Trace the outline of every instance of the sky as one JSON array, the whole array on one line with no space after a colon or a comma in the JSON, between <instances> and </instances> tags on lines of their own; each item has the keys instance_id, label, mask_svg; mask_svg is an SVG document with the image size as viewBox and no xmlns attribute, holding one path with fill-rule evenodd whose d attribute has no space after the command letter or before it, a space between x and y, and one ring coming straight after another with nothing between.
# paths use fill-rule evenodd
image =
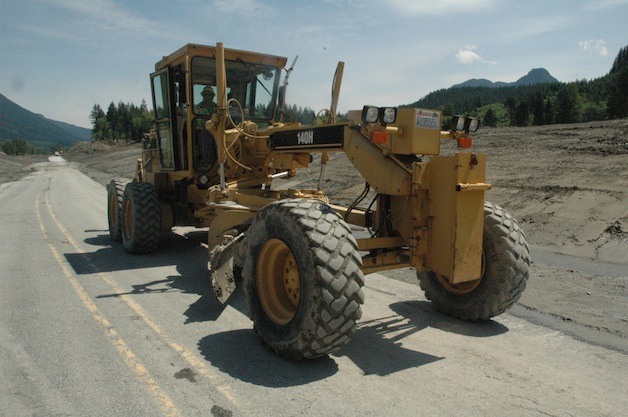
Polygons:
<instances>
[{"instance_id":1,"label":"sky","mask_svg":"<svg viewBox=\"0 0 628 417\"><path fill-rule=\"evenodd\" d=\"M308 0L82 0L0 0L0 93L24 108L52 119L90 128L89 114L95 103L106 109L110 102L150 103L149 76L158 60L188 43L214 45L221 41L226 48L254 51L287 57L289 66L296 55L300 56L289 79L287 102L318 111L330 107L333 75L338 61L345 62L338 110L343 113L366 105L393 106L412 103L431 92L474 78L513 82L535 68L545 68L561 82L598 78L608 73L619 50L628 45L628 0Z\"/></svg>"}]
</instances>

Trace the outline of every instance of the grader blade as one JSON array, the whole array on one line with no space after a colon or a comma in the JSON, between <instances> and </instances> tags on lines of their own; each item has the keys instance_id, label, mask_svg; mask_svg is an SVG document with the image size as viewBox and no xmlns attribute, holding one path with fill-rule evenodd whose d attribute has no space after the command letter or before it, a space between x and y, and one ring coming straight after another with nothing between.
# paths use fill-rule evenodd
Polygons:
<instances>
[{"instance_id":1,"label":"grader blade","mask_svg":"<svg viewBox=\"0 0 628 417\"><path fill-rule=\"evenodd\" d=\"M227 237L224 242L218 245L210 251L210 258L208 265L213 290L218 300L224 304L235 290L236 286L234 268L235 265L234 260L235 250L240 242L243 238L245 234L241 234L235 237Z\"/></svg>"}]
</instances>

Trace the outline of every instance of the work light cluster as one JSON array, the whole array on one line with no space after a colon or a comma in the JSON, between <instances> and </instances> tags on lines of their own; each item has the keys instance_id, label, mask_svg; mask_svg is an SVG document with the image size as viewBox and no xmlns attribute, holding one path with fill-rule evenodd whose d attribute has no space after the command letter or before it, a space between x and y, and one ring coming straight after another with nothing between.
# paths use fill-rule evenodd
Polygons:
<instances>
[{"instance_id":1,"label":"work light cluster","mask_svg":"<svg viewBox=\"0 0 628 417\"><path fill-rule=\"evenodd\" d=\"M396 119L397 108L391 107L364 106L362 112L362 118L363 122L368 123L375 123L379 122L383 124L387 124L394 123Z\"/></svg>"}]
</instances>

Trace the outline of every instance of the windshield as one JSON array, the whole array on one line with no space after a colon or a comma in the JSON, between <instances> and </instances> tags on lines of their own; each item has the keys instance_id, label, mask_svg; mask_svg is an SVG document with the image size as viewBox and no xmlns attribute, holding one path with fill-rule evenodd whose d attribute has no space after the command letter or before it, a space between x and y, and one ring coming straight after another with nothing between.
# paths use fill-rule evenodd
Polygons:
<instances>
[{"instance_id":1,"label":"windshield","mask_svg":"<svg viewBox=\"0 0 628 417\"><path fill-rule=\"evenodd\" d=\"M243 108L245 119L253 120L259 122L267 122L273 119L276 100L276 90L279 83L280 69L275 67L260 64L246 63L242 61L226 61L227 91L227 99L235 98ZM192 87L194 112L198 115L213 115L217 101L216 78L216 61L212 58L195 57L192 61Z\"/></svg>"}]
</instances>

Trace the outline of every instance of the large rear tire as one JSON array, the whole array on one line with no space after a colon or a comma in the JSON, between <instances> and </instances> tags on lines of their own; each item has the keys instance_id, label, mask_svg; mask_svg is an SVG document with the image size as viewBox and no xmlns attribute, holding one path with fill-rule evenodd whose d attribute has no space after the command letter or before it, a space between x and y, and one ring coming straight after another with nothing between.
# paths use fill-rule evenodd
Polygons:
<instances>
[{"instance_id":1,"label":"large rear tire","mask_svg":"<svg viewBox=\"0 0 628 417\"><path fill-rule=\"evenodd\" d=\"M158 247L161 224L161 212L159 200L155 187L152 184L143 182L130 182L126 186L122 203L121 212L121 229L122 241L126 252L139 254L152 252Z\"/></svg>"},{"instance_id":2,"label":"large rear tire","mask_svg":"<svg viewBox=\"0 0 628 417\"><path fill-rule=\"evenodd\" d=\"M243 270L244 291L256 332L267 347L281 356L292 359L312 358L326 355L344 346L357 328L357 322L362 314L361 306L364 301L362 264L356 241L344 220L328 206L317 200L292 199L279 201L266 207L258 213L248 231Z\"/></svg>"},{"instance_id":3,"label":"large rear tire","mask_svg":"<svg viewBox=\"0 0 628 417\"><path fill-rule=\"evenodd\" d=\"M433 272L418 272L418 276L421 288L425 291L426 298L432 301L434 308L450 316L470 321L487 320L506 311L519 299L526 286L529 273L530 258L528 244L519 225L512 216L499 206L486 202L484 206L483 265L483 274L480 280L451 285L446 279Z\"/></svg>"},{"instance_id":4,"label":"large rear tire","mask_svg":"<svg viewBox=\"0 0 628 417\"><path fill-rule=\"evenodd\" d=\"M118 242L122 241L121 226L121 210L125 187L131 180L124 178L116 178L110 182L107 188L108 223L110 236L113 241Z\"/></svg>"}]
</instances>

